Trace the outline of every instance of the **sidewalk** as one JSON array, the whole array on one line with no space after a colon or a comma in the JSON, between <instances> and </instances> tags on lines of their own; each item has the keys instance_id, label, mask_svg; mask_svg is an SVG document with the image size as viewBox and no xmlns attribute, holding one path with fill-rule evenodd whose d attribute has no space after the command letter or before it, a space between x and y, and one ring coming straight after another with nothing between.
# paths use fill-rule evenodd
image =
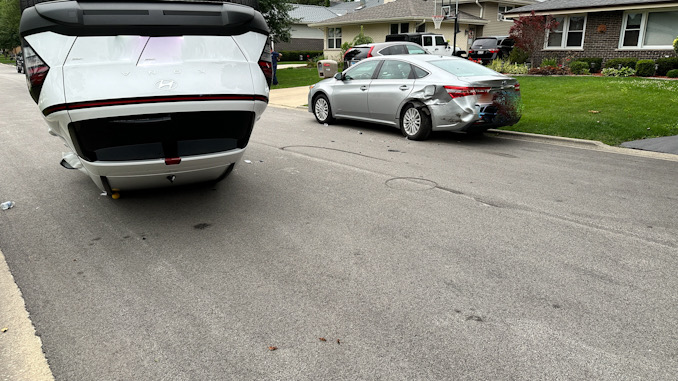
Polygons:
<instances>
[{"instance_id":1,"label":"sidewalk","mask_svg":"<svg viewBox=\"0 0 678 381\"><path fill-rule=\"evenodd\" d=\"M271 90L269 96L269 105L290 108L306 108L308 94L309 90L309 86L275 89Z\"/></svg>"}]
</instances>

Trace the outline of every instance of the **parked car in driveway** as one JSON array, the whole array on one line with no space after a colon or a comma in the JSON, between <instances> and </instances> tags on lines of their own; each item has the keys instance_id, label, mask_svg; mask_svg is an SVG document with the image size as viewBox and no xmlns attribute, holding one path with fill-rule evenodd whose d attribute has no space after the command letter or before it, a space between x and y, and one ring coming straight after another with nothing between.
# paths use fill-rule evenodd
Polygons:
<instances>
[{"instance_id":1,"label":"parked car in driveway","mask_svg":"<svg viewBox=\"0 0 678 381\"><path fill-rule=\"evenodd\" d=\"M387 42L363 44L355 46L347 50L343 57L344 65L344 69L349 67L366 58L386 55L407 54L429 54L422 46L412 42L400 41L396 41L394 42Z\"/></svg>"},{"instance_id":2,"label":"parked car in driveway","mask_svg":"<svg viewBox=\"0 0 678 381\"><path fill-rule=\"evenodd\" d=\"M268 25L260 13L251 7L230 3L178 1L130 2L96 1L56 1L38 4L23 11L20 26L28 87L52 134L61 137L72 152L65 155L61 166L80 169L87 173L99 188L112 194L120 190L172 186L205 181L217 181L227 176L243 155L254 125L266 108L272 76Z\"/></svg>"},{"instance_id":3,"label":"parked car in driveway","mask_svg":"<svg viewBox=\"0 0 678 381\"><path fill-rule=\"evenodd\" d=\"M508 57L514 45L515 41L511 38L507 36L489 36L485 37L480 37L475 40L468 51L468 59L481 60L482 64L487 64L496 59L504 59Z\"/></svg>"},{"instance_id":4,"label":"parked car in driveway","mask_svg":"<svg viewBox=\"0 0 678 381\"><path fill-rule=\"evenodd\" d=\"M311 87L308 96L309 112L313 113L319 123L329 123L341 118L385 124L400 128L404 136L414 140L425 140L432 131L461 131L471 133L482 133L488 129L516 124L521 116L520 86L517 80L462 58L431 55L401 55L369 58L334 76L319 82Z\"/></svg>"}]
</instances>

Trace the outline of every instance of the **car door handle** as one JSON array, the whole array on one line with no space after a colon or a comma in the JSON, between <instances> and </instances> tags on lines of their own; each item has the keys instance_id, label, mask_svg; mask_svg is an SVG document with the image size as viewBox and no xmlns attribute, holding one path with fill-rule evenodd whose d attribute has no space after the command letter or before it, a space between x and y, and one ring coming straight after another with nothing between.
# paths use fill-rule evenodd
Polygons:
<instances>
[{"instance_id":1,"label":"car door handle","mask_svg":"<svg viewBox=\"0 0 678 381\"><path fill-rule=\"evenodd\" d=\"M365 91L368 89L368 86L364 86L366 85L362 86L361 85L360 90Z\"/></svg>"},{"instance_id":2,"label":"car door handle","mask_svg":"<svg viewBox=\"0 0 678 381\"><path fill-rule=\"evenodd\" d=\"M403 85L398 88L401 90L405 90L409 89L409 86L405 85Z\"/></svg>"}]
</instances>

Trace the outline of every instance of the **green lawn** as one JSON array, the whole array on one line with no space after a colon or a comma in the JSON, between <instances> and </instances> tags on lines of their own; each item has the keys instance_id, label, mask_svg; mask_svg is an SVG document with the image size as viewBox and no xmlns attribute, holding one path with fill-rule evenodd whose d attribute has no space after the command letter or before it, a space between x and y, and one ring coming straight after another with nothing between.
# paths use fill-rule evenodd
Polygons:
<instances>
[{"instance_id":1,"label":"green lawn","mask_svg":"<svg viewBox=\"0 0 678 381\"><path fill-rule=\"evenodd\" d=\"M524 132L585 139L598 140L611 145L617 145L626 141L663 136L678 135L678 81L670 81L638 78L584 77L538 77L527 76L519 78L524 108L522 120L517 124L503 129Z\"/></svg>"},{"instance_id":2,"label":"green lawn","mask_svg":"<svg viewBox=\"0 0 678 381\"><path fill-rule=\"evenodd\" d=\"M560 77L519 76L524 109L521 121L515 125L503 129L516 131L557 136L596 140L612 145L618 145L622 142L654 137L678 135L678 81L632 78L592 77L594 76ZM300 86L307 86L320 81L315 68L278 69L279 84L272 89Z\"/></svg>"},{"instance_id":3,"label":"green lawn","mask_svg":"<svg viewBox=\"0 0 678 381\"><path fill-rule=\"evenodd\" d=\"M9 64L15 65L15 60L9 58L3 57L5 56L0 56L0 63Z\"/></svg>"}]
</instances>

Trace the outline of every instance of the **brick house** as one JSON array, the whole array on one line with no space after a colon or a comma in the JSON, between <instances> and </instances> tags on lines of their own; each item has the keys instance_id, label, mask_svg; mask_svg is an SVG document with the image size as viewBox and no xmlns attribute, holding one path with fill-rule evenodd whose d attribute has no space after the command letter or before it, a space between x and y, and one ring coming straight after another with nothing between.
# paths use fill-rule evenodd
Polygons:
<instances>
[{"instance_id":1,"label":"brick house","mask_svg":"<svg viewBox=\"0 0 678 381\"><path fill-rule=\"evenodd\" d=\"M533 10L536 15L552 15L560 24L555 30L545 32L543 49L535 54L534 62L538 63L545 58L557 58L561 60L568 56L577 58L590 57L601 58L605 61L613 58L632 57L640 59L653 59L676 56L671 44L678 35L678 1L654 0L549 0L511 10L504 15L508 18L530 15Z\"/></svg>"},{"instance_id":2,"label":"brick house","mask_svg":"<svg viewBox=\"0 0 678 381\"><path fill-rule=\"evenodd\" d=\"M440 29L435 30L432 15L449 14L455 6L456 0L383 0L383 4L355 11L341 16L310 24L309 27L318 28L325 34L324 56L331 59L340 59L341 47L342 42L350 42L360 31L362 26L366 35L372 37L375 42L383 42L386 35L391 34L416 32L441 33L449 40L453 40L454 28L454 20L448 19L443 21ZM534 0L503 0L498 1L478 0L458 0L459 8L459 27L460 31L457 35L457 46L466 51L476 37L485 35L491 36L507 35L513 21L505 19L503 15L512 9L537 2Z\"/></svg>"}]
</instances>

